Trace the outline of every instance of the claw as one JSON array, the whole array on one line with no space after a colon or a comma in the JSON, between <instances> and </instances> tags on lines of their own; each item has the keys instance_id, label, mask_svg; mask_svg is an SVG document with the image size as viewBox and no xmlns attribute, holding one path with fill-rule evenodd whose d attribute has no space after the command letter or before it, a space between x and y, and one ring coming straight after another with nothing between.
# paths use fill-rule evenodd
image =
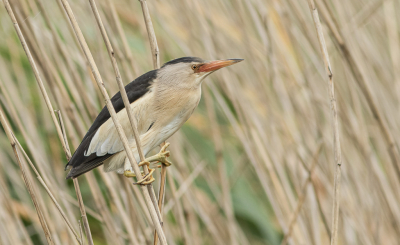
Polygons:
<instances>
[{"instance_id":1,"label":"claw","mask_svg":"<svg viewBox=\"0 0 400 245\"><path fill-rule=\"evenodd\" d=\"M154 182L155 180L156 179L152 178L148 181L145 181L139 184L140 183L132 183L135 185L148 185Z\"/></svg>"},{"instance_id":2,"label":"claw","mask_svg":"<svg viewBox=\"0 0 400 245\"><path fill-rule=\"evenodd\" d=\"M146 165L148 166L146 167L150 167L150 161L145 160L145 161L139 163L138 166L140 167Z\"/></svg>"},{"instance_id":3,"label":"claw","mask_svg":"<svg viewBox=\"0 0 400 245\"><path fill-rule=\"evenodd\" d=\"M170 143L166 143L161 149L159 153L146 159L146 162L156 162L154 161L160 162L166 166L169 166L173 164L168 160L168 158L170 155L170 151L166 151L167 147L171 144Z\"/></svg>"},{"instance_id":4,"label":"claw","mask_svg":"<svg viewBox=\"0 0 400 245\"><path fill-rule=\"evenodd\" d=\"M133 184L138 185L146 185L150 184L155 181L153 174L155 170L150 168L150 163L153 162L159 162L163 164L159 165L155 168L159 168L163 165L168 166L172 165L172 164L168 159L169 155L170 157L170 152L166 150L170 143L166 143L161 149L159 153L146 159L138 164L138 166L142 166L146 165L149 169L149 173L145 175L142 173L143 179ZM136 177L136 175L132 172L128 170L124 171L124 173L125 177Z\"/></svg>"},{"instance_id":5,"label":"claw","mask_svg":"<svg viewBox=\"0 0 400 245\"><path fill-rule=\"evenodd\" d=\"M155 169L148 169L151 171L146 175L145 175L143 179L133 184L138 185L146 185L150 184L155 181L155 180L152 174L154 173Z\"/></svg>"},{"instance_id":6,"label":"claw","mask_svg":"<svg viewBox=\"0 0 400 245\"><path fill-rule=\"evenodd\" d=\"M135 177L136 177L136 174L133 172L129 170L125 170L124 172L124 176L128 178ZM143 173L142 174L143 176Z\"/></svg>"},{"instance_id":7,"label":"claw","mask_svg":"<svg viewBox=\"0 0 400 245\"><path fill-rule=\"evenodd\" d=\"M161 152L165 152L166 148L169 147L170 143L168 142L164 144L164 147L163 145L160 151Z\"/></svg>"},{"instance_id":8,"label":"claw","mask_svg":"<svg viewBox=\"0 0 400 245\"><path fill-rule=\"evenodd\" d=\"M132 184L136 185L146 185L150 184L155 181L154 177L151 175L154 173L155 169L150 169L149 167L150 172L147 174L145 176L143 172L141 172L143 179L135 183ZM135 173L130 171L131 170L125 170L124 172L124 176L128 178L135 177L136 177L136 175ZM146 165L145 163L144 165Z\"/></svg>"}]
</instances>

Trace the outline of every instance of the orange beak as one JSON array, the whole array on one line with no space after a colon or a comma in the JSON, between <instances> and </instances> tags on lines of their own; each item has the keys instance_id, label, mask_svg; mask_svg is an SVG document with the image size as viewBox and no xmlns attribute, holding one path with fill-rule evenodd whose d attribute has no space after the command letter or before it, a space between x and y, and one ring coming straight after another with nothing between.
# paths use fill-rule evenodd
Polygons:
<instances>
[{"instance_id":1,"label":"orange beak","mask_svg":"<svg viewBox=\"0 0 400 245\"><path fill-rule=\"evenodd\" d=\"M226 60L220 60L212 61L205 63L199 67L198 72L210 72L215 71L224 67L226 67L242 61L244 60L242 59L228 59Z\"/></svg>"}]
</instances>

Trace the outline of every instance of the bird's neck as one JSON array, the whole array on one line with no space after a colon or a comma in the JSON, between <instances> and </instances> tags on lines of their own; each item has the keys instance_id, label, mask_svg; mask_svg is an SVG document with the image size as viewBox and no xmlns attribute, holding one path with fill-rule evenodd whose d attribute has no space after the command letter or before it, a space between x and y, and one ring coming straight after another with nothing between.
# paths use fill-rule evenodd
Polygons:
<instances>
[{"instance_id":1,"label":"bird's neck","mask_svg":"<svg viewBox=\"0 0 400 245\"><path fill-rule=\"evenodd\" d=\"M182 111L184 112L188 110L193 110L198 104L201 97L201 86L194 87L176 86L172 87L161 85L156 87L154 95L156 103L160 110L167 110L172 114L176 114Z\"/></svg>"}]
</instances>

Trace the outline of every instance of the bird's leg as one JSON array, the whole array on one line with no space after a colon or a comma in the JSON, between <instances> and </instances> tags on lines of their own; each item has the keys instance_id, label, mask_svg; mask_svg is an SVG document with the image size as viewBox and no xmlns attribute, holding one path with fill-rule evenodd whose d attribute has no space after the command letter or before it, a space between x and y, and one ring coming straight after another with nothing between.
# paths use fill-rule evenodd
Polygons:
<instances>
[{"instance_id":1,"label":"bird's leg","mask_svg":"<svg viewBox=\"0 0 400 245\"><path fill-rule=\"evenodd\" d=\"M147 185L155 181L154 177L152 175L155 170L149 168L149 173L145 175L142 171L141 174L144 178L136 183L133 184ZM124 165L124 176L128 178L135 177L136 177L136 174L133 172L128 159L126 159ZM149 167L150 163L148 162L143 162L139 164L139 166L148 165Z\"/></svg>"},{"instance_id":2,"label":"bird's leg","mask_svg":"<svg viewBox=\"0 0 400 245\"><path fill-rule=\"evenodd\" d=\"M171 143L166 143L161 149L159 153L150 157L145 159L145 161L139 163L138 165L141 166L147 165L149 169L149 173L147 175L146 174L142 180L137 182L136 184L145 185L152 183L155 179L152 175L154 173L155 169L151 169L150 167L150 163L153 162L160 162L166 166L170 166L172 163L167 159L170 155L170 152L165 150L170 144Z\"/></svg>"},{"instance_id":3,"label":"bird's leg","mask_svg":"<svg viewBox=\"0 0 400 245\"><path fill-rule=\"evenodd\" d=\"M170 152L165 150L171 144L169 143L165 143L165 145L163 146L158 154L152 156L145 159L145 162L160 162L166 166L170 166L172 163L167 159L170 155Z\"/></svg>"},{"instance_id":4,"label":"bird's leg","mask_svg":"<svg viewBox=\"0 0 400 245\"><path fill-rule=\"evenodd\" d=\"M135 177L136 177L136 174L133 172L129 170L125 170L124 172L124 176L128 178ZM140 173L143 175L143 172Z\"/></svg>"},{"instance_id":5,"label":"bird's leg","mask_svg":"<svg viewBox=\"0 0 400 245\"><path fill-rule=\"evenodd\" d=\"M147 185L155 181L153 174L155 170L150 168L150 163L153 162L160 162L166 166L170 166L172 163L167 159L170 155L170 152L165 150L170 144L171 143L166 143L161 149L159 153L148 158L138 164L139 167L146 165L148 166L149 172L148 174L144 175L143 171L142 173L141 173L144 178L141 180L135 183L135 184L142 185ZM129 167L129 161L125 161L125 167L124 176L129 177L136 177L136 174L132 172L131 167L130 165Z\"/></svg>"},{"instance_id":6,"label":"bird's leg","mask_svg":"<svg viewBox=\"0 0 400 245\"><path fill-rule=\"evenodd\" d=\"M141 162L137 165L142 166L147 165L148 167L149 173L143 176L144 178L141 180L133 184L140 185L146 185L150 184L155 181L154 176L153 178L153 174L155 170L156 169L151 169L150 166L150 162L146 161L142 161L144 162Z\"/></svg>"}]
</instances>

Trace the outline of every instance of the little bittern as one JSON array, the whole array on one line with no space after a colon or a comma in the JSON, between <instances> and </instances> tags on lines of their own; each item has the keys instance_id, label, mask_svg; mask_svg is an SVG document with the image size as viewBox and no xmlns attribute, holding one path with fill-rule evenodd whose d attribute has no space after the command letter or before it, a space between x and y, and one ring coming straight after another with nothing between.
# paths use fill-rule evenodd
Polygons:
<instances>
[{"instance_id":1,"label":"little bittern","mask_svg":"<svg viewBox=\"0 0 400 245\"><path fill-rule=\"evenodd\" d=\"M200 101L201 95L201 86L203 79L216 70L242 61L242 59L233 59L210 61L205 61L196 57L184 57L167 62L159 69L147 72L134 80L125 87L126 92L135 117L143 151L145 155L162 143L177 131L189 118ZM123 146L109 113L105 106L95 120L67 165L66 169L70 168L67 178L74 178L103 164L105 172L116 171L128 177L134 176ZM111 101L126 135L137 162L140 161L130 124L120 92L112 97ZM168 145L167 143L158 154L148 158L139 164L141 166L156 161L171 165L167 159L169 152L164 150ZM140 184L150 184L155 179L150 175L154 172L151 170L149 175L144 178Z\"/></svg>"}]
</instances>

